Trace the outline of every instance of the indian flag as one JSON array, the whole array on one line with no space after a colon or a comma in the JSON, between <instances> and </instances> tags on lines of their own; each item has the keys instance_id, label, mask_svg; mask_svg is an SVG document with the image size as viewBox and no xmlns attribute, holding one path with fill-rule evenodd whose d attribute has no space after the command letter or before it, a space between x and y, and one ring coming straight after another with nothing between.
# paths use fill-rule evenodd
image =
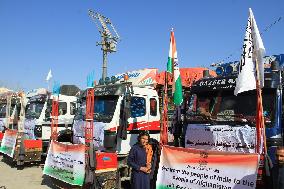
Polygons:
<instances>
[{"instance_id":1,"label":"indian flag","mask_svg":"<svg viewBox=\"0 0 284 189\"><path fill-rule=\"evenodd\" d=\"M173 30L172 28L170 39L170 44L169 55L167 65L167 72L173 74L173 83L172 88L174 100L174 104L177 105L181 105L183 101L182 94L182 85L178 62L175 39Z\"/></svg>"}]
</instances>

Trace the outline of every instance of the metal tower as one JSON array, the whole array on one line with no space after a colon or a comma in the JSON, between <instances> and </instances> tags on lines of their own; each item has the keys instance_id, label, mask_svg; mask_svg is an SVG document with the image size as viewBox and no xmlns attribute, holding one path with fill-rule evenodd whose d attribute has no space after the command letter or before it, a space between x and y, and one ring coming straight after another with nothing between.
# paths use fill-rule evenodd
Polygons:
<instances>
[{"instance_id":1,"label":"metal tower","mask_svg":"<svg viewBox=\"0 0 284 189\"><path fill-rule=\"evenodd\" d=\"M116 51L116 47L117 43L120 39L119 35L118 34L110 20L110 19L100 14L93 11L94 10L89 10L89 14L90 16L94 21L97 27L99 32L101 35L101 42L97 42L96 46L100 45L102 46L101 50L103 51L103 59L102 74L102 78L104 81L107 76L107 53L117 52ZM112 32L108 29L111 28Z\"/></svg>"}]
</instances>

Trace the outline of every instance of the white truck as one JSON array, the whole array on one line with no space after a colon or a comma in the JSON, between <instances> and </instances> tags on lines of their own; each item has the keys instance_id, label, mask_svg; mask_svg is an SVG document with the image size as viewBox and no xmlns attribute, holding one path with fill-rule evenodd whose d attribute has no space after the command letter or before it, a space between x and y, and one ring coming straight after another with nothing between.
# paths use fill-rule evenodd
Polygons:
<instances>
[{"instance_id":1,"label":"white truck","mask_svg":"<svg viewBox=\"0 0 284 189\"><path fill-rule=\"evenodd\" d=\"M9 90L5 88L1 88L0 93L0 144L4 134L5 130L8 129L14 129L18 130L18 126L22 126L24 118L24 111L27 100L24 93L22 92L16 92Z\"/></svg>"},{"instance_id":2,"label":"white truck","mask_svg":"<svg viewBox=\"0 0 284 189\"><path fill-rule=\"evenodd\" d=\"M22 146L18 148L18 155L24 157L15 157L19 165L23 165L24 162L30 162L41 161L41 156L46 154L50 139L51 133L51 118L52 102L53 96L47 90L43 89L38 89L40 90L35 90L26 95L29 99L26 108L23 137L22 142ZM79 88L73 85L62 85L61 88L61 92L59 95L59 104L58 127L58 133L62 135L68 128L71 132L71 128L76 109L77 99L76 95L80 92Z\"/></svg>"},{"instance_id":3,"label":"white truck","mask_svg":"<svg viewBox=\"0 0 284 189\"><path fill-rule=\"evenodd\" d=\"M141 130L148 130L151 138L160 141L161 110L162 108L163 85L165 82L164 72L159 74L157 69L143 69L140 70L117 75L100 82L94 88L94 118L93 141L95 149L99 151L106 152L105 154L96 159L97 164L95 172L102 174L96 176L105 178L101 182L117 181L115 184L105 184L105 186L116 185L119 189L121 180L126 180L130 178L130 170L127 164L127 157L131 147L137 142L137 136ZM81 104L74 119L73 130L73 142L79 144L84 144L85 140L86 90L81 99ZM189 87L193 80L202 77L202 73L205 68L194 69L188 68L181 68L181 74L184 90ZM114 154L117 155L117 159L118 165L112 164L106 160L113 158ZM118 170L116 174L111 172L110 168ZM128 75L129 79L124 81L124 75ZM112 179L113 175L116 179ZM112 154L107 152L112 152Z\"/></svg>"}]
</instances>

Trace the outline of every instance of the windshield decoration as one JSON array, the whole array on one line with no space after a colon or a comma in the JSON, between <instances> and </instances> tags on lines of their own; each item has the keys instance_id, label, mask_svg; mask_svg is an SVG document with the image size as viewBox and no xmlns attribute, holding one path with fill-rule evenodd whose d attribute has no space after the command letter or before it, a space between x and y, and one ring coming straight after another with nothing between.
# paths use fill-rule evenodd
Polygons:
<instances>
[{"instance_id":1,"label":"windshield decoration","mask_svg":"<svg viewBox=\"0 0 284 189\"><path fill-rule=\"evenodd\" d=\"M24 135L25 139L35 139L34 131L36 122L36 119L25 119L24 126Z\"/></svg>"},{"instance_id":2,"label":"windshield decoration","mask_svg":"<svg viewBox=\"0 0 284 189\"><path fill-rule=\"evenodd\" d=\"M73 129L73 142L76 144L85 144L85 121L81 120L74 120ZM95 128L94 126L93 133L93 141L94 147L99 149L103 149L104 133L104 129L106 125L105 123L99 122L94 122Z\"/></svg>"},{"instance_id":3,"label":"windshield decoration","mask_svg":"<svg viewBox=\"0 0 284 189\"><path fill-rule=\"evenodd\" d=\"M4 118L5 119L0 119L0 132L2 132L5 128L5 123L6 119Z\"/></svg>"},{"instance_id":4,"label":"windshield decoration","mask_svg":"<svg viewBox=\"0 0 284 189\"><path fill-rule=\"evenodd\" d=\"M240 126L234 127L227 125L219 125L209 126L198 124L188 124L185 140L185 146L188 148L211 150L223 151L234 152L255 153L255 135L256 129L247 125L245 126Z\"/></svg>"}]
</instances>

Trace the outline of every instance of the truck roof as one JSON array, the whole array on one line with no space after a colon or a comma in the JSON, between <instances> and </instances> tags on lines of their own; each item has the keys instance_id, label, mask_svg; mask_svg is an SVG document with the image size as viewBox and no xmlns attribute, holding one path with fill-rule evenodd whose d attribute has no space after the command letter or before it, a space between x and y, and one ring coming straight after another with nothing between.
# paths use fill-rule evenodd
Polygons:
<instances>
[{"instance_id":1,"label":"truck roof","mask_svg":"<svg viewBox=\"0 0 284 189\"><path fill-rule=\"evenodd\" d=\"M146 85L156 85L156 84L160 85L164 85L165 83L165 75L166 71L161 71L163 72L158 73L158 69L154 68L144 68L146 69L142 69L128 72L115 75L116 79L117 79L116 83L121 83L124 79L124 75L126 75L127 74L129 79L127 81L133 83L131 84L137 86L141 85L145 86ZM203 77L203 72L204 70L208 70L208 68L198 67L194 68L179 68L182 81L182 85L185 87L190 87L194 81L196 81ZM170 73L168 79L168 84L172 86L172 77ZM216 76L215 71L209 70L210 75L215 76Z\"/></svg>"},{"instance_id":2,"label":"truck roof","mask_svg":"<svg viewBox=\"0 0 284 189\"><path fill-rule=\"evenodd\" d=\"M236 82L237 74L233 74L235 75L222 76L212 77L203 78L193 83L193 84L191 88L191 92L195 93L199 93L208 91L229 90L234 90L236 85ZM277 88L280 84L280 78L279 74L272 72L265 72L264 75L264 88Z\"/></svg>"},{"instance_id":3,"label":"truck roof","mask_svg":"<svg viewBox=\"0 0 284 189\"><path fill-rule=\"evenodd\" d=\"M202 78L203 76L203 72L204 70L208 70L208 68L198 67L196 68L180 68L180 73L182 82L182 86L185 87L189 87L196 81ZM157 80L157 83L161 85L164 85L165 81L165 75L166 71L159 73ZM167 84L172 85L172 77L169 73L168 82L169 83ZM217 76L216 75L215 71L209 70L209 74L213 76Z\"/></svg>"}]
</instances>

